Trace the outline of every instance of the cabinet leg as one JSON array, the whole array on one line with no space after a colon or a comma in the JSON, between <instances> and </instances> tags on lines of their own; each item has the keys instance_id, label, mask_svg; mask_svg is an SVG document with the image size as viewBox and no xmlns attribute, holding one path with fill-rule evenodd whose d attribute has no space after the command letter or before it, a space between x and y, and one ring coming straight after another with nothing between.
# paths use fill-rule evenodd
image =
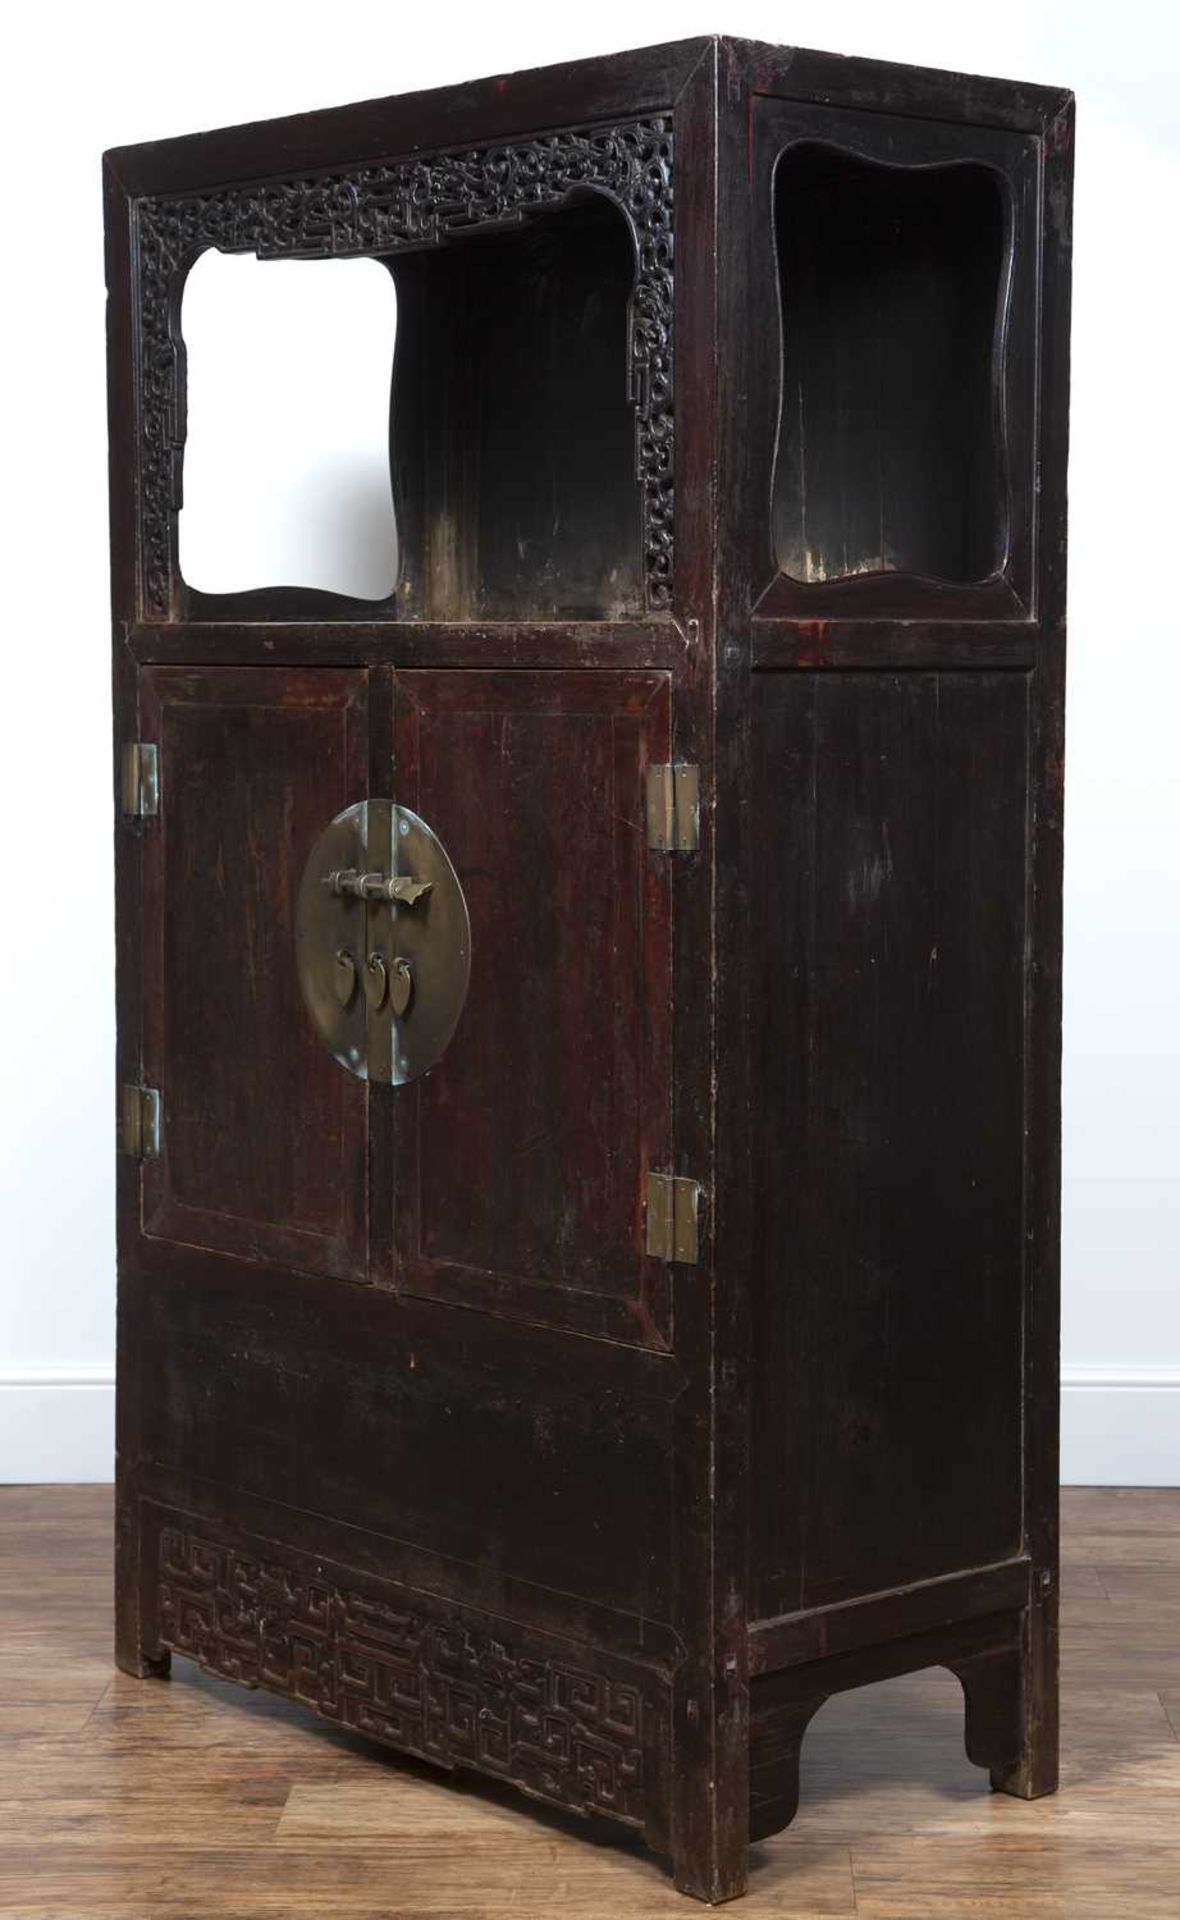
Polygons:
<instances>
[{"instance_id":1,"label":"cabinet leg","mask_svg":"<svg viewBox=\"0 0 1180 1920\"><path fill-rule=\"evenodd\" d=\"M747 1889L750 1830L748 1702L744 1687L719 1692L721 1711L711 1726L700 1708L705 1687L696 1695L685 1685L686 1671L682 1671L674 1712L671 1847L673 1877L678 1890L702 1902L718 1905L742 1896Z\"/></svg>"},{"instance_id":2,"label":"cabinet leg","mask_svg":"<svg viewBox=\"0 0 1180 1920\"><path fill-rule=\"evenodd\" d=\"M1030 1800L1055 1791L1058 1783L1057 1645L1055 1606L1048 1602L1026 1610L1019 1644L957 1662L954 1669L963 1685L966 1704L966 1750L972 1762L988 1770L993 1789Z\"/></svg>"},{"instance_id":3,"label":"cabinet leg","mask_svg":"<svg viewBox=\"0 0 1180 1920\"><path fill-rule=\"evenodd\" d=\"M751 1839L764 1839L790 1825L798 1809L800 1786L800 1758L804 1732L827 1696L808 1693L797 1698L783 1700L760 1716L751 1746Z\"/></svg>"},{"instance_id":4,"label":"cabinet leg","mask_svg":"<svg viewBox=\"0 0 1180 1920\"><path fill-rule=\"evenodd\" d=\"M120 1497L117 1505L115 1571L115 1661L121 1671L138 1678L167 1678L170 1672L171 1654L160 1646L158 1622L145 1605L143 1569L143 1544L137 1499Z\"/></svg>"},{"instance_id":5,"label":"cabinet leg","mask_svg":"<svg viewBox=\"0 0 1180 1920\"><path fill-rule=\"evenodd\" d=\"M748 1873L748 1847L744 1835L739 1844L718 1844L718 1837L711 1833L674 1852L672 1861L674 1882L679 1891L707 1904L720 1904L738 1898L746 1892Z\"/></svg>"}]
</instances>

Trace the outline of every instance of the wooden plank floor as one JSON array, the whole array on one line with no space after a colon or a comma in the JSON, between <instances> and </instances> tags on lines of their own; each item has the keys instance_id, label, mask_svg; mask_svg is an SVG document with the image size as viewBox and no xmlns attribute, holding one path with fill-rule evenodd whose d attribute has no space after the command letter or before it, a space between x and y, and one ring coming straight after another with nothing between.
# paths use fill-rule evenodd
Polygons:
<instances>
[{"instance_id":1,"label":"wooden plank floor","mask_svg":"<svg viewBox=\"0 0 1180 1920\"><path fill-rule=\"evenodd\" d=\"M213 1681L179 1659L171 1682L138 1682L113 1672L110 1655L110 1493L102 1488L0 1488L0 1915L150 1917L154 1920L277 1920L278 1916L348 1916L350 1920L624 1920L701 1911L672 1890L660 1863L611 1829L564 1820L489 1787L454 1785L272 1698ZM947 1672L929 1673L834 1699L816 1719L805 1743L803 1805L793 1829L753 1851L750 1896L730 1911L752 1920L855 1914L874 1920L986 1915L998 1920L1129 1920L1129 1916L1180 1920L1180 1491L1070 1490L1064 1495L1065 1577L1063 1791L1031 1806L993 1794L963 1756L961 1691Z\"/></svg>"}]
</instances>

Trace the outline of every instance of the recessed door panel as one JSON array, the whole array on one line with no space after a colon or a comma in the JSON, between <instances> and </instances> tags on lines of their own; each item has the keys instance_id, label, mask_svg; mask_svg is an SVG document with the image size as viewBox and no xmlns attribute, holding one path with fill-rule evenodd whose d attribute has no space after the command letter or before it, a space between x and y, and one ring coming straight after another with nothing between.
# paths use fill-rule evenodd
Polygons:
<instances>
[{"instance_id":1,"label":"recessed door panel","mask_svg":"<svg viewBox=\"0 0 1180 1920\"><path fill-rule=\"evenodd\" d=\"M471 912L471 978L466 1008L442 1061L418 1086L397 1092L394 1279L403 1289L603 1335L659 1345L667 1339L666 1270L643 1251L646 1172L668 1163L671 1128L670 859L647 848L643 797L646 766L669 757L669 688L661 674L421 672L397 676L393 793L429 820L448 848Z\"/></svg>"},{"instance_id":2,"label":"recessed door panel","mask_svg":"<svg viewBox=\"0 0 1180 1920\"><path fill-rule=\"evenodd\" d=\"M761 1041L758 1055L754 1268L760 1340L754 1361L753 1438L760 1466L754 1504L756 1605L764 1618L1007 1558L1020 1544L1021 1385L1013 1360L1022 1339L1026 761L1026 681L1019 673L771 674L760 679L753 775L765 809L752 889L750 934Z\"/></svg>"},{"instance_id":3,"label":"recessed door panel","mask_svg":"<svg viewBox=\"0 0 1180 1920\"><path fill-rule=\"evenodd\" d=\"M357 1279L367 1268L365 1086L340 1068L321 1044L302 1002L294 959L297 894L307 853L326 820L366 794L366 676L362 671L259 669L149 669L143 676L141 728L159 746L160 812L144 834L144 1075L161 1095L161 1154L144 1163L142 1229L152 1236Z\"/></svg>"}]
</instances>

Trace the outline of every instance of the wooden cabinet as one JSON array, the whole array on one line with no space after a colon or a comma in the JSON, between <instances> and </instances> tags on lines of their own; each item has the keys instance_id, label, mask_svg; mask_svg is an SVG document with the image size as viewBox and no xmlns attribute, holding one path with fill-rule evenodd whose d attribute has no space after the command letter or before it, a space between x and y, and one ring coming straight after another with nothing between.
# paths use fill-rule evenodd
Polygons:
<instances>
[{"instance_id":1,"label":"wooden cabinet","mask_svg":"<svg viewBox=\"0 0 1180 1920\"><path fill-rule=\"evenodd\" d=\"M469 86L112 152L107 165L120 1055L118 1657L128 1672L162 1675L176 1652L413 1753L639 1829L688 1892L717 1901L743 1891L748 1841L790 1821L806 1722L832 1692L935 1663L963 1679L969 1753L1003 1790L1032 1797L1056 1784L1058 1116L1067 348L1072 99L1062 92L708 38ZM276 582L215 594L183 579L178 540L186 424L185 276L206 249L281 259L375 258L398 296L390 440L398 581L378 602Z\"/></svg>"}]
</instances>

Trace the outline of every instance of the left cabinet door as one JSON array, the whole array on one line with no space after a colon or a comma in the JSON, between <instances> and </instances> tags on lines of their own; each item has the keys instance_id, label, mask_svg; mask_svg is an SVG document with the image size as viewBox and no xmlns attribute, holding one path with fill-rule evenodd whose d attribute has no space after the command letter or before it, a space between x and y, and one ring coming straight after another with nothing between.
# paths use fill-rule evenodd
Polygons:
<instances>
[{"instance_id":1,"label":"left cabinet door","mask_svg":"<svg viewBox=\"0 0 1180 1920\"><path fill-rule=\"evenodd\" d=\"M140 1228L151 1237L328 1275L364 1280L367 1271L366 1088L323 1048L302 1001L295 961L295 916L300 879L308 851L325 824L368 792L367 676L362 670L259 668L146 668L141 682L140 733L159 748L159 815L145 826L143 849L143 1074L161 1099L161 1148L143 1167Z\"/></svg>"}]
</instances>

